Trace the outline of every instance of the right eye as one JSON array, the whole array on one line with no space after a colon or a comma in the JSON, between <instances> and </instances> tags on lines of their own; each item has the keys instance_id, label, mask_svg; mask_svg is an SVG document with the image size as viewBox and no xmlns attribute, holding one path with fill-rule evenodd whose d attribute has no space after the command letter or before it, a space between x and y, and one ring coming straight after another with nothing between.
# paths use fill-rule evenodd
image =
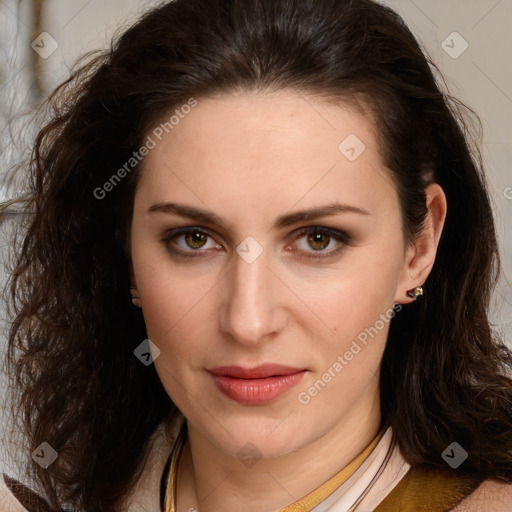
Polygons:
<instances>
[{"instance_id":1,"label":"right eye","mask_svg":"<svg viewBox=\"0 0 512 512\"><path fill-rule=\"evenodd\" d=\"M168 251L178 256L187 257L200 257L214 248L216 249L223 248L212 240L209 247L208 244L208 240L212 237L202 229L195 227L190 228L182 228L168 232L162 240Z\"/></svg>"}]
</instances>

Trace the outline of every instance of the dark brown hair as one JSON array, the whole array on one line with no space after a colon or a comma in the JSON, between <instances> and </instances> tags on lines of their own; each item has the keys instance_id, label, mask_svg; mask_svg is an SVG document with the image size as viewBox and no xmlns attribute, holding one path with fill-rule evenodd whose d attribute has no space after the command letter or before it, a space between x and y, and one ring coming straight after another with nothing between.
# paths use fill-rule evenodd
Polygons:
<instances>
[{"instance_id":1,"label":"dark brown hair","mask_svg":"<svg viewBox=\"0 0 512 512\"><path fill-rule=\"evenodd\" d=\"M125 249L140 164L100 200L95 193L143 144L148 132L169 112L193 98L233 91L294 90L340 101L364 102L378 125L382 157L396 183L401 203L405 239L410 242L420 233L426 213L425 188L431 179L441 185L447 197L448 213L433 269L425 284L426 296L405 308L393 319L382 364L381 393L383 424L390 424L404 456L412 464L445 466L440 453L455 440L471 454L459 471L512 482L511 353L491 331L487 315L490 293L498 275L499 264L493 214L478 153L471 150L462 114L465 109L445 93L433 74L434 68L401 18L395 12L371 0L175 0L150 11L115 40L110 50L89 57L48 100L51 118L38 135L30 165L30 193L24 205L30 210L12 274L11 293L16 313L9 337L10 359L30 450L46 440L60 455L47 471L30 461L29 470L40 480L53 506L69 504L89 512L112 511L140 476L150 437L159 423L177 410L161 385L154 367L144 367L132 353L146 336L143 318L129 302L129 256Z\"/></svg>"}]
</instances>

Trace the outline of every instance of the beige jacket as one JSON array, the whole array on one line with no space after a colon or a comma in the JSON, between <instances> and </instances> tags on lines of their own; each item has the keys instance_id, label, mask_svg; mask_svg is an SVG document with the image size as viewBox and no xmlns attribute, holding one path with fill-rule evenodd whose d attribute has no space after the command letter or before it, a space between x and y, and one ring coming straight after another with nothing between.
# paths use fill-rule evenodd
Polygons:
<instances>
[{"instance_id":1,"label":"beige jacket","mask_svg":"<svg viewBox=\"0 0 512 512\"><path fill-rule=\"evenodd\" d=\"M119 512L160 512L160 483L164 469L166 463L172 448L172 442L165 434L163 423L157 429L151 440L151 449L148 461L139 480L131 494L127 496ZM11 492L6 483L4 476L0 475L0 512L34 512L23 506ZM35 508L35 511L39 512L39 508ZM46 512L43 508L40 512Z\"/></svg>"}]
</instances>

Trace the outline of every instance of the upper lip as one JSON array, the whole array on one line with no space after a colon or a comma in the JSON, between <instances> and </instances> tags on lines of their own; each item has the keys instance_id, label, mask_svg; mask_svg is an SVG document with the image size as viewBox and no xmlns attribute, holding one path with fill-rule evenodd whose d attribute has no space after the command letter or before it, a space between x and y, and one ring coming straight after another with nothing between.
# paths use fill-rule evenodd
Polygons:
<instances>
[{"instance_id":1,"label":"upper lip","mask_svg":"<svg viewBox=\"0 0 512 512\"><path fill-rule=\"evenodd\" d=\"M275 376L285 376L294 374L303 371L303 369L287 366L275 364L264 364L251 368L247 368L240 366L225 366L208 369L209 372L218 376L225 376L243 379L250 379L265 378Z\"/></svg>"}]
</instances>

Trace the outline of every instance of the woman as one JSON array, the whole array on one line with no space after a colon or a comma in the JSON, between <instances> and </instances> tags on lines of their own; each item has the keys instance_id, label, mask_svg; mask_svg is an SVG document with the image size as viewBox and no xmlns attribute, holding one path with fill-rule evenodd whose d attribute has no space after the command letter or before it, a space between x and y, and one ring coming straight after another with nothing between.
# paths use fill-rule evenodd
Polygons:
<instances>
[{"instance_id":1,"label":"woman","mask_svg":"<svg viewBox=\"0 0 512 512\"><path fill-rule=\"evenodd\" d=\"M12 297L18 308L8 341L31 457L28 466L52 510L303 511L510 510L512 506L511 353L492 333L487 316L489 297L499 264L492 212L479 159L473 158L455 102L441 91L417 42L397 14L372 0L175 0L148 13L114 42L112 49L85 63L50 99L55 114L38 136L31 165L31 191L25 206L31 213L12 278ZM47 505L7 476L6 485L27 508Z\"/></svg>"}]
</instances>

